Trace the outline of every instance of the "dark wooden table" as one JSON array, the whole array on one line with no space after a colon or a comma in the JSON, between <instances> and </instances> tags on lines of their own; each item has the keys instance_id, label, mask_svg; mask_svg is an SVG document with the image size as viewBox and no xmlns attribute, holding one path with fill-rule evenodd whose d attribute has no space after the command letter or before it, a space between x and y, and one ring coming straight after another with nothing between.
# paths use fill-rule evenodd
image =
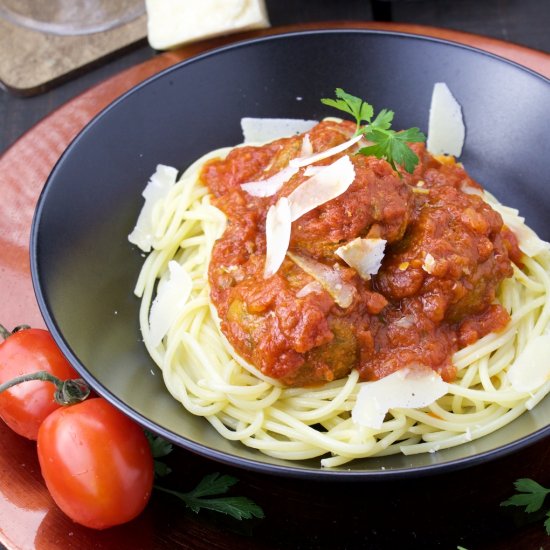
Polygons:
<instances>
[{"instance_id":1,"label":"dark wooden table","mask_svg":"<svg viewBox=\"0 0 550 550\"><path fill-rule=\"evenodd\" d=\"M233 474L241 480L235 492L251 497L264 508L266 519L238 522L208 513L194 514L166 495L155 494L145 513L132 523L100 533L73 524L53 504L41 480L33 443L19 438L0 423L0 542L13 549L170 549L174 548L265 549L361 548L376 549L411 548L524 549L550 548L550 537L546 536L540 516L530 516L498 505L513 493L513 482L520 477L530 477L550 487L550 444L546 439L518 452L482 465L437 476L369 484L317 483L279 478L228 468L178 449L167 459L173 471L165 483L185 491L193 487L204 474L216 471ZM0 230L11 227L19 236L12 249L4 249L0 277L5 284L0 305L0 316L10 325L26 320L34 324L41 324L27 274L17 281L8 280L13 265L27 273L24 238L32 211L33 203L49 169L68 141L92 114L130 85L206 45L188 48L185 52L158 55L144 44L35 98L18 98L0 92L0 150L9 149L0 160L0 191L12 192L22 185L31 190L17 198L18 212L5 211ZM401 22L452 28L505 39L550 53L550 5L546 1L464 0L396 1L377 12ZM372 4L358 0L274 0L268 3L273 25L329 20L359 21L372 19ZM534 55L529 61L543 64L550 58ZM45 116L47 118L14 144L15 140ZM36 139L41 142L39 158L33 152ZM486 49L503 45L481 40ZM521 55L526 51L510 48L510 55ZM417 27L407 27L403 30L422 31ZM93 85L94 89L79 96Z\"/></svg>"}]
</instances>

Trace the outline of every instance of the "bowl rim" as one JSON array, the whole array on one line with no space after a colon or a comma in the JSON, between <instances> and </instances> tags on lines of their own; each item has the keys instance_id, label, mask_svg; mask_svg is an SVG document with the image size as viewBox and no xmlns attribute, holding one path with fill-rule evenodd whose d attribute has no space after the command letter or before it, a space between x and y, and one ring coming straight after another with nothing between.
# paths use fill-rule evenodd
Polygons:
<instances>
[{"instance_id":1,"label":"bowl rim","mask_svg":"<svg viewBox=\"0 0 550 550\"><path fill-rule=\"evenodd\" d=\"M71 349L47 304L42 287L37 248L38 230L49 187L64 160L88 130L126 98L159 79L164 78L186 66L223 53L263 43L310 35L354 34L392 36L411 39L416 41L438 43L479 54L507 64L526 72L550 85L550 79L533 70L507 58L473 46L442 38L396 30L353 28L335 25L324 29L295 30L240 40L187 58L150 76L123 93L89 120L71 141L54 165L42 189L32 218L29 249L32 284L39 308L47 327L57 344L76 370L91 388L144 428L160 435L176 445L201 456L227 465L264 474L293 478L328 481L386 481L440 474L467 468L491 460L503 457L535 443L550 435L550 422L545 426L527 435L495 448L472 455L437 463L411 467L364 470L359 470L301 467L301 461L288 461L288 466L238 456L191 440L157 424L133 409L113 393L91 373Z\"/></svg>"}]
</instances>

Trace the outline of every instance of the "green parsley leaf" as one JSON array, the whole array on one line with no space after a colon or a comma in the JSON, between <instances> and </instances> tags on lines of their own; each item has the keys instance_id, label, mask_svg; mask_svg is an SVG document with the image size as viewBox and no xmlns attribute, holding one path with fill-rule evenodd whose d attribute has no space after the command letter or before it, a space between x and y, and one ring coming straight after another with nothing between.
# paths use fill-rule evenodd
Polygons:
<instances>
[{"instance_id":1,"label":"green parsley leaf","mask_svg":"<svg viewBox=\"0 0 550 550\"><path fill-rule=\"evenodd\" d=\"M173 449L172 444L164 439L160 436L157 436L148 431L145 431L145 434L149 443L153 457L154 458L160 458L168 455Z\"/></svg>"},{"instance_id":2,"label":"green parsley leaf","mask_svg":"<svg viewBox=\"0 0 550 550\"><path fill-rule=\"evenodd\" d=\"M390 129L394 116L394 112L387 109L382 109L373 121L372 119L374 112L373 107L368 103L346 92L338 87L335 92L337 99L321 99L322 103L352 115L355 119L357 126L356 134L363 133L366 139L374 144L360 149L357 153L369 156L373 156L387 160L393 168L400 174L399 167L403 167L407 172L412 173L419 160L417 156L409 147L408 143L425 141L426 137L417 127L398 132ZM367 122L365 126L361 127L361 122Z\"/></svg>"},{"instance_id":3,"label":"green parsley leaf","mask_svg":"<svg viewBox=\"0 0 550 550\"><path fill-rule=\"evenodd\" d=\"M426 138L425 134L416 127L414 127L398 132L397 134L402 141L407 142L425 142Z\"/></svg>"},{"instance_id":4,"label":"green parsley leaf","mask_svg":"<svg viewBox=\"0 0 550 550\"><path fill-rule=\"evenodd\" d=\"M246 497L230 497L214 498L215 495L224 494L239 481L234 477L217 473L213 473L204 477L194 489L185 493L168 489L160 486L155 486L157 489L177 497L185 503L186 507L190 508L193 512L197 513L202 509L206 509L229 515L238 520L264 517L264 513L261 507Z\"/></svg>"},{"instance_id":5,"label":"green parsley leaf","mask_svg":"<svg viewBox=\"0 0 550 550\"><path fill-rule=\"evenodd\" d=\"M522 478L513 483L518 494L513 495L508 499L502 502L500 506L517 506L525 508L525 512L530 513L539 511L543 506L546 496L550 494L550 490L532 479L526 478ZM550 509L545 513L546 519L544 525L547 534L550 536Z\"/></svg>"},{"instance_id":6,"label":"green parsley leaf","mask_svg":"<svg viewBox=\"0 0 550 550\"><path fill-rule=\"evenodd\" d=\"M379 128L383 130L387 130L391 128L391 124L393 120L394 116L394 112L386 109L382 109L378 114L374 121L373 120L370 127L375 127Z\"/></svg>"},{"instance_id":7,"label":"green parsley leaf","mask_svg":"<svg viewBox=\"0 0 550 550\"><path fill-rule=\"evenodd\" d=\"M162 462L158 460L154 460L154 470L155 476L159 477L163 477L171 473L171 468L163 462Z\"/></svg>"},{"instance_id":8,"label":"green parsley leaf","mask_svg":"<svg viewBox=\"0 0 550 550\"><path fill-rule=\"evenodd\" d=\"M173 449L173 445L160 436L156 436L149 431L145 431L145 434L149 443L152 455L154 459L154 465L155 475L162 477L168 475L172 470L164 463L155 459L167 456Z\"/></svg>"},{"instance_id":9,"label":"green parsley leaf","mask_svg":"<svg viewBox=\"0 0 550 550\"><path fill-rule=\"evenodd\" d=\"M357 97L347 93L342 88L338 88L335 90L336 100L326 98L321 100L322 103L352 115L356 120L358 130L362 121L370 122L373 115L373 107L368 103Z\"/></svg>"},{"instance_id":10,"label":"green parsley leaf","mask_svg":"<svg viewBox=\"0 0 550 550\"><path fill-rule=\"evenodd\" d=\"M187 506L197 513L202 509L207 509L228 515L238 520L246 519L250 519L254 517L263 518L264 514L262 509L248 498L244 497L224 497L226 498L206 499L189 499L185 501Z\"/></svg>"},{"instance_id":11,"label":"green parsley leaf","mask_svg":"<svg viewBox=\"0 0 550 550\"><path fill-rule=\"evenodd\" d=\"M201 480L195 489L188 493L190 496L199 498L219 494L224 494L234 485L239 481L235 478L228 475L221 475L218 473L214 473L206 476Z\"/></svg>"},{"instance_id":12,"label":"green parsley leaf","mask_svg":"<svg viewBox=\"0 0 550 550\"><path fill-rule=\"evenodd\" d=\"M526 512L530 513L538 511L543 505L546 495L550 493L550 489L544 487L532 479L524 478L517 480L514 484L515 488L518 493L501 503L501 506L524 506Z\"/></svg>"}]
</instances>

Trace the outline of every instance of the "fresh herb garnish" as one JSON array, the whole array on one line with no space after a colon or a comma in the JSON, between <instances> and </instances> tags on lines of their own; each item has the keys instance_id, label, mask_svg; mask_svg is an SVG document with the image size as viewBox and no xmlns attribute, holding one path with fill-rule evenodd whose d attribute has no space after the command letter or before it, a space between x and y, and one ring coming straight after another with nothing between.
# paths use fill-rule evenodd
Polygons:
<instances>
[{"instance_id":1,"label":"fresh herb garnish","mask_svg":"<svg viewBox=\"0 0 550 550\"><path fill-rule=\"evenodd\" d=\"M154 461L154 467L155 475L161 477L169 474L171 470L165 463L156 459L166 457L173 449L172 444L167 441L160 436L156 436L150 432L146 431L145 432L149 444Z\"/></svg>"},{"instance_id":2,"label":"fresh herb garnish","mask_svg":"<svg viewBox=\"0 0 550 550\"><path fill-rule=\"evenodd\" d=\"M205 476L193 490L185 493L168 489L163 487L155 486L157 489L175 496L182 500L188 508L197 513L202 509L206 509L229 515L238 520L254 518L264 518L264 512L258 505L246 497L219 497L215 495L224 494L239 481L232 476L215 473Z\"/></svg>"},{"instance_id":3,"label":"fresh herb garnish","mask_svg":"<svg viewBox=\"0 0 550 550\"><path fill-rule=\"evenodd\" d=\"M357 153L386 159L399 174L398 166L402 166L407 172L412 173L419 160L417 156L407 144L413 142L422 142L426 140L425 135L416 127L397 132L391 128L394 112L383 108L373 120L374 112L372 105L365 101L346 92L340 88L335 89L336 99L324 98L321 102L353 116L356 122L356 130L355 135L363 134L366 140L373 142L369 146L361 148Z\"/></svg>"},{"instance_id":4,"label":"fresh herb garnish","mask_svg":"<svg viewBox=\"0 0 550 550\"><path fill-rule=\"evenodd\" d=\"M546 488L530 478L523 478L517 480L514 484L517 493L501 503L501 506L514 506L525 507L525 512L530 513L537 512L542 508L546 496L550 493L550 489ZM550 535L550 508L546 513L546 519L544 523L547 534Z\"/></svg>"},{"instance_id":5,"label":"fresh herb garnish","mask_svg":"<svg viewBox=\"0 0 550 550\"><path fill-rule=\"evenodd\" d=\"M239 481L231 476L214 473L205 476L193 490L184 493L156 485L156 489L175 496L182 500L186 506L197 513L202 509L207 509L229 515L238 520L264 517L264 512L259 506L246 497L222 497L216 496L224 494ZM164 463L155 459L167 456L173 449L173 445L161 437L145 431L154 461L155 475L161 477L170 473L171 469Z\"/></svg>"}]
</instances>

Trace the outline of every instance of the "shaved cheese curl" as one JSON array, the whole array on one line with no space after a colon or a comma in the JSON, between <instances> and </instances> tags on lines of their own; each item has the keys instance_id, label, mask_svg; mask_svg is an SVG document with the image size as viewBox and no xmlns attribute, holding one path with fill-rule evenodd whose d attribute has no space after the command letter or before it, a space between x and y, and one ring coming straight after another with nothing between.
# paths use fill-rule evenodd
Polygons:
<instances>
[{"instance_id":1,"label":"shaved cheese curl","mask_svg":"<svg viewBox=\"0 0 550 550\"><path fill-rule=\"evenodd\" d=\"M309 157L292 159L289 163L289 166L299 167L303 167L325 159L340 153L346 150L361 140L363 136L362 135L358 135L343 143Z\"/></svg>"},{"instance_id":2,"label":"shaved cheese curl","mask_svg":"<svg viewBox=\"0 0 550 550\"><path fill-rule=\"evenodd\" d=\"M498 212L502 216L504 224L514 233L518 240L518 246L523 253L530 257L534 257L544 251L550 250L550 244L542 239L529 227L525 223L525 218L519 215L518 209L508 207L503 205L498 202L490 200L490 203L492 208Z\"/></svg>"},{"instance_id":3,"label":"shaved cheese curl","mask_svg":"<svg viewBox=\"0 0 550 550\"><path fill-rule=\"evenodd\" d=\"M321 169L313 176L307 180L298 187L288 196L291 212L291 220L294 221L308 212L329 201L337 197L346 191L353 182L355 178L355 170L351 161L348 156L344 156L333 163Z\"/></svg>"},{"instance_id":4,"label":"shaved cheese curl","mask_svg":"<svg viewBox=\"0 0 550 550\"><path fill-rule=\"evenodd\" d=\"M161 342L187 302L192 289L192 280L185 268L181 266L178 262L171 260L168 264L169 272L168 277L160 281L158 286L157 295L151 306L149 318L149 326L151 342L154 347L158 346Z\"/></svg>"},{"instance_id":5,"label":"shaved cheese curl","mask_svg":"<svg viewBox=\"0 0 550 550\"><path fill-rule=\"evenodd\" d=\"M461 107L444 82L434 83L429 115L429 128L426 146L428 151L434 155L451 155L458 158L461 154L465 138L465 126L463 120Z\"/></svg>"},{"instance_id":6,"label":"shaved cheese curl","mask_svg":"<svg viewBox=\"0 0 550 550\"><path fill-rule=\"evenodd\" d=\"M530 392L534 391L540 387L550 379L550 334L541 334L528 342L524 349L511 366L507 374L512 387L519 392Z\"/></svg>"},{"instance_id":7,"label":"shaved cheese curl","mask_svg":"<svg viewBox=\"0 0 550 550\"><path fill-rule=\"evenodd\" d=\"M285 183L291 179L298 171L298 168L291 167L287 167L276 173L270 177L264 180L253 181L241 184L241 188L252 196L261 197L267 197L275 195Z\"/></svg>"},{"instance_id":8,"label":"shaved cheese curl","mask_svg":"<svg viewBox=\"0 0 550 550\"><path fill-rule=\"evenodd\" d=\"M427 367L412 367L399 370L379 380L361 384L356 403L352 411L353 421L357 424L375 429L381 429L385 416L389 410L395 408L419 408L428 406L447 393L448 389L448 384L442 381L439 375Z\"/></svg>"},{"instance_id":9,"label":"shaved cheese curl","mask_svg":"<svg viewBox=\"0 0 550 550\"><path fill-rule=\"evenodd\" d=\"M241 127L245 144L251 144L264 143L282 138L291 137L308 131L316 125L319 121L313 120L278 118L265 118L243 117L241 120Z\"/></svg>"},{"instance_id":10,"label":"shaved cheese curl","mask_svg":"<svg viewBox=\"0 0 550 550\"><path fill-rule=\"evenodd\" d=\"M354 268L363 279L368 280L379 272L384 255L384 251L387 241L379 238L359 238L359 237L338 248L335 253L347 263L350 267Z\"/></svg>"},{"instance_id":11,"label":"shaved cheese curl","mask_svg":"<svg viewBox=\"0 0 550 550\"><path fill-rule=\"evenodd\" d=\"M169 192L175 184L178 172L175 168L163 165L158 165L155 171L141 195L145 198L145 202L140 212L138 219L134 228L128 237L129 241L137 246L145 252L150 252L154 238L153 231L153 212L155 205L167 196Z\"/></svg>"},{"instance_id":12,"label":"shaved cheese curl","mask_svg":"<svg viewBox=\"0 0 550 550\"><path fill-rule=\"evenodd\" d=\"M281 197L276 204L271 206L267 212L266 221L266 258L264 272L264 278L268 278L276 273L283 262L289 245L291 229L291 220L289 203L287 197Z\"/></svg>"},{"instance_id":13,"label":"shaved cheese curl","mask_svg":"<svg viewBox=\"0 0 550 550\"><path fill-rule=\"evenodd\" d=\"M313 153L313 147L310 139L309 134L305 134L302 141L302 145L300 153L299 157L303 158L309 157L314 154Z\"/></svg>"},{"instance_id":14,"label":"shaved cheese curl","mask_svg":"<svg viewBox=\"0 0 550 550\"><path fill-rule=\"evenodd\" d=\"M288 252L288 256L304 271L320 283L323 288L332 296L337 305L345 309L350 306L356 293L355 287L352 285L343 281L340 271L338 266L330 267L311 258L296 253Z\"/></svg>"}]
</instances>

